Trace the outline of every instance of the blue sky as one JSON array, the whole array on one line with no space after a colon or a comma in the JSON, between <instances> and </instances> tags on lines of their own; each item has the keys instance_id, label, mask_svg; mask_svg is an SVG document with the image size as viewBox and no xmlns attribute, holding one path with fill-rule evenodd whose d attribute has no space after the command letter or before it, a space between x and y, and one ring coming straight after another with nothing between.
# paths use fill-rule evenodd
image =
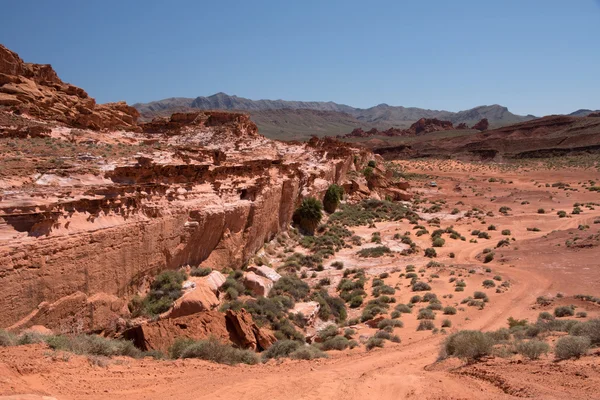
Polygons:
<instances>
[{"instance_id":1,"label":"blue sky","mask_svg":"<svg viewBox=\"0 0 600 400\"><path fill-rule=\"evenodd\" d=\"M457 111L484 104L503 104L515 113L539 115L570 112L580 108L600 109L600 0L513 0L325 1L213 1L41 1L20 0L2 3L3 20L0 26L0 42L18 53L26 62L51 63L62 79L83 88L100 102L123 100L133 103L172 97L193 97L221 92L250 98L333 101L359 107L369 107L380 103Z\"/></svg>"}]
</instances>

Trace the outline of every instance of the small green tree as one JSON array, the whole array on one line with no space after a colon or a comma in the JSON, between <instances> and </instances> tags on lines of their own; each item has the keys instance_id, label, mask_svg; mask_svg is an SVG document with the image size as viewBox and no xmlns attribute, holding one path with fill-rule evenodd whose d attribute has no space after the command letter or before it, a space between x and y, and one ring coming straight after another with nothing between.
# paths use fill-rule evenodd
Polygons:
<instances>
[{"instance_id":1,"label":"small green tree","mask_svg":"<svg viewBox=\"0 0 600 400\"><path fill-rule=\"evenodd\" d=\"M309 197L304 199L299 207L295 211L293 215L293 222L303 231L308 234L312 235L316 229L322 218L322 213L323 207L320 201L313 197Z\"/></svg>"},{"instance_id":2,"label":"small green tree","mask_svg":"<svg viewBox=\"0 0 600 400\"><path fill-rule=\"evenodd\" d=\"M344 188L336 184L333 184L328 187L324 197L323 204L325 211L331 214L335 212L341 201L344 193Z\"/></svg>"}]
</instances>

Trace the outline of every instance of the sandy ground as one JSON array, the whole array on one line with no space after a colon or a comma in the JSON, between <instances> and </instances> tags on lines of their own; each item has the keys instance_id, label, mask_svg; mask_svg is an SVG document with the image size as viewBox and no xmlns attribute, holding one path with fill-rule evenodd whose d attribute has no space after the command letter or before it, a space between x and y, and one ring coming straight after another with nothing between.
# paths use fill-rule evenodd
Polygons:
<instances>
[{"instance_id":1,"label":"sandy ground","mask_svg":"<svg viewBox=\"0 0 600 400\"><path fill-rule=\"evenodd\" d=\"M402 317L405 326L394 331L403 339L398 345L387 341L384 348L366 352L363 346L349 351L330 352L330 359L311 361L275 361L255 366L222 366L198 360L167 361L120 359L102 360L51 352L42 344L0 349L0 394L31 393L65 399L265 399L497 399L520 397L546 399L600 399L600 352L596 350L576 361L554 361L550 355L537 361L524 360L517 356L506 359L493 357L470 366L456 359L436 362L443 335L416 331L417 321L414 314ZM469 306L452 317L451 332L461 329L491 330L507 326L507 317L535 319L540 311L552 311L556 305L574 304L590 318L600 316L600 306L572 299L575 294L600 295L599 243L594 236L600 234L600 224L593 224L600 215L600 206L581 207L583 213L571 215L574 203L600 203L600 193L588 191L583 185L589 180L600 182L600 173L593 169L547 170L524 169L433 162L410 164L412 172L432 174L439 187L434 189L427 185L431 178L414 181L414 192L429 200L444 199L446 203L438 214L442 228L452 225L467 241L446 239L444 247L438 249L437 261L454 266L427 270L440 276L431 281L432 289L444 304L460 307L460 301L477 290L484 290L491 300L482 311ZM344 249L334 259L344 261L345 268L363 268L372 276L414 264L419 271L428 260L421 256L395 256L376 259L358 259L354 254L356 250ZM383 243L392 246L402 246L392 236L412 229L411 224L402 223L379 223L376 228L357 228L355 233L368 239L373 231L380 231ZM413 294L406 281L393 271L385 283L397 287L396 300L405 304ZM501 293L481 288L481 282L496 275L510 282L510 288ZM506 237L515 239L511 246L495 250L494 261L482 264L481 252ZM452 269L463 272L467 287L464 293L455 293L448 279ZM472 229L486 230L491 223L498 229L490 232L491 238L470 243ZM459 218L474 207L495 215L485 218L485 224L474 218ZM535 304L538 296L554 297L558 293L565 295L544 308ZM334 283L342 272L327 268L316 279L329 275ZM421 248L429 247L430 235L417 238L411 236ZM551 185L558 181L571 185L568 191ZM568 247L566 241L585 241L585 245ZM359 334L371 334L375 331L359 325ZM501 206L512 208L506 216L498 212ZM568 218L558 218L557 210L566 210ZM505 228L511 231L510 237L500 234ZM454 208L459 208L459 215L449 213ZM446 316L438 315L436 325Z\"/></svg>"}]
</instances>

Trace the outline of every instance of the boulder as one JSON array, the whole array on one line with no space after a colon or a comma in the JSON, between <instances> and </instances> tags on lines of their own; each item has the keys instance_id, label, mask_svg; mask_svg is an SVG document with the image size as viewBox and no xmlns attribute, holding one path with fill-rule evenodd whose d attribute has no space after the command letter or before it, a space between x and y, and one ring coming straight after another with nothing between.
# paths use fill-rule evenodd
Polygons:
<instances>
[{"instance_id":1,"label":"boulder","mask_svg":"<svg viewBox=\"0 0 600 400\"><path fill-rule=\"evenodd\" d=\"M249 265L248 270L268 279L274 282L277 282L281 277L281 275L277 273L274 269L264 265L261 266L250 266Z\"/></svg>"},{"instance_id":2,"label":"boulder","mask_svg":"<svg viewBox=\"0 0 600 400\"><path fill-rule=\"evenodd\" d=\"M292 312L296 314L300 313L303 315L305 324L307 325L311 325L315 322L319 312L320 308L320 304L315 301L306 302L296 303Z\"/></svg>"},{"instance_id":3,"label":"boulder","mask_svg":"<svg viewBox=\"0 0 600 400\"><path fill-rule=\"evenodd\" d=\"M208 284L199 282L197 283L195 288L187 292L180 298L176 300L171 310L168 311L161 316L161 318L176 318L214 309L220 304L219 300Z\"/></svg>"},{"instance_id":4,"label":"boulder","mask_svg":"<svg viewBox=\"0 0 600 400\"><path fill-rule=\"evenodd\" d=\"M243 309L239 311L228 310L226 314L213 310L175 318L163 319L138 325L124 332L123 337L128 340L132 340L135 346L145 351L152 350L158 350L166 353L177 338L187 338L195 340L203 340L213 337L225 343L230 343L238 347L260 351L269 348L276 340L275 336L268 330L257 326L253 321L251 314Z\"/></svg>"},{"instance_id":5,"label":"boulder","mask_svg":"<svg viewBox=\"0 0 600 400\"><path fill-rule=\"evenodd\" d=\"M228 310L226 314L227 326L230 333L230 340L238 346L244 348L248 348L257 351L265 350L271 346L277 340L270 330L260 328L253 322L251 314L243 309L239 311Z\"/></svg>"},{"instance_id":6,"label":"boulder","mask_svg":"<svg viewBox=\"0 0 600 400\"><path fill-rule=\"evenodd\" d=\"M225 283L226 279L226 278L221 272L217 271L212 271L210 274L205 277L203 277L203 279L207 284L210 289L216 294L221 286Z\"/></svg>"},{"instance_id":7,"label":"boulder","mask_svg":"<svg viewBox=\"0 0 600 400\"><path fill-rule=\"evenodd\" d=\"M269 293L273 286L273 282L269 279L250 271L244 275L244 279L243 283L245 287L251 291L255 296L262 296L266 297Z\"/></svg>"}]
</instances>

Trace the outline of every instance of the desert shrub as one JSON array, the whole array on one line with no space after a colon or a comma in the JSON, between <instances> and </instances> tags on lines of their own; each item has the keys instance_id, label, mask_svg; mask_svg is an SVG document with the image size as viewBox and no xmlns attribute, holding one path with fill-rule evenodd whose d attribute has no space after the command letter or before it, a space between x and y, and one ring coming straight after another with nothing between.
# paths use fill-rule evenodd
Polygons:
<instances>
[{"instance_id":1,"label":"desert shrub","mask_svg":"<svg viewBox=\"0 0 600 400\"><path fill-rule=\"evenodd\" d=\"M336 184L333 184L328 187L324 197L323 204L325 211L331 214L335 212L341 201L343 197L344 193L344 188Z\"/></svg>"},{"instance_id":2,"label":"desert shrub","mask_svg":"<svg viewBox=\"0 0 600 400\"><path fill-rule=\"evenodd\" d=\"M121 356L140 357L142 352L134 346L132 342L123 340L110 339L95 335L78 335L74 336L58 335L46 336L46 342L51 349L56 350L61 350L83 355L90 355L111 357L112 356Z\"/></svg>"},{"instance_id":3,"label":"desert shrub","mask_svg":"<svg viewBox=\"0 0 600 400\"><path fill-rule=\"evenodd\" d=\"M445 245L445 241L444 239L440 237L436 237L432 242L432 246L435 247L443 247L444 243Z\"/></svg>"},{"instance_id":4,"label":"desert shrub","mask_svg":"<svg viewBox=\"0 0 600 400\"><path fill-rule=\"evenodd\" d=\"M336 336L337 336L338 332L338 327L335 325L329 325L317 332L317 337L323 342Z\"/></svg>"},{"instance_id":5,"label":"desert shrub","mask_svg":"<svg viewBox=\"0 0 600 400\"><path fill-rule=\"evenodd\" d=\"M386 246L379 246L375 247L362 249L357 253L360 257L366 258L370 257L371 258L375 258L382 257L383 255L391 253L391 250Z\"/></svg>"},{"instance_id":6,"label":"desert shrub","mask_svg":"<svg viewBox=\"0 0 600 400\"><path fill-rule=\"evenodd\" d=\"M493 261L494 257L495 254L492 252L490 252L486 254L483 261L484 263L488 263L492 261Z\"/></svg>"},{"instance_id":7,"label":"desert shrub","mask_svg":"<svg viewBox=\"0 0 600 400\"><path fill-rule=\"evenodd\" d=\"M486 232L481 232L478 234L478 238L485 239L490 239L490 235Z\"/></svg>"},{"instance_id":8,"label":"desert shrub","mask_svg":"<svg viewBox=\"0 0 600 400\"><path fill-rule=\"evenodd\" d=\"M304 199L299 207L295 211L293 215L293 221L301 230L310 235L314 234L314 233L322 218L322 210L323 208L321 202L313 197L309 197Z\"/></svg>"},{"instance_id":9,"label":"desert shrub","mask_svg":"<svg viewBox=\"0 0 600 400\"><path fill-rule=\"evenodd\" d=\"M355 330L351 328L346 328L344 331L344 337L347 337L345 338L350 339L356 334L356 330Z\"/></svg>"},{"instance_id":10,"label":"desert shrub","mask_svg":"<svg viewBox=\"0 0 600 400\"><path fill-rule=\"evenodd\" d=\"M430 309L424 308L426 309L421 309L418 314L417 317L418 320L427 319L431 320L435 319L435 313Z\"/></svg>"},{"instance_id":11,"label":"desert shrub","mask_svg":"<svg viewBox=\"0 0 600 400\"><path fill-rule=\"evenodd\" d=\"M438 311L442 310L442 304L439 302L434 302L436 301L432 302L427 306L427 309Z\"/></svg>"},{"instance_id":12,"label":"desert shrub","mask_svg":"<svg viewBox=\"0 0 600 400\"><path fill-rule=\"evenodd\" d=\"M558 211L557 214L559 217L560 218L565 218L567 215L566 211L560 210L562 211Z\"/></svg>"},{"instance_id":13,"label":"desert shrub","mask_svg":"<svg viewBox=\"0 0 600 400\"><path fill-rule=\"evenodd\" d=\"M361 315L361 321L363 322L372 319L378 315L387 313L389 306L386 302L382 301L384 299L378 299L370 300L365 307Z\"/></svg>"},{"instance_id":14,"label":"desert shrub","mask_svg":"<svg viewBox=\"0 0 600 400\"><path fill-rule=\"evenodd\" d=\"M273 297L277 296L288 295L295 299L297 301L305 299L309 293L310 289L308 284L297 277L292 275L288 275L280 278L273 286L269 294L269 297Z\"/></svg>"},{"instance_id":15,"label":"desert shrub","mask_svg":"<svg viewBox=\"0 0 600 400\"><path fill-rule=\"evenodd\" d=\"M404 304L397 304L394 309L400 313L411 313L412 310L408 305Z\"/></svg>"},{"instance_id":16,"label":"desert shrub","mask_svg":"<svg viewBox=\"0 0 600 400\"><path fill-rule=\"evenodd\" d=\"M433 248L427 248L424 253L425 257L427 257L432 258L437 257L437 253L435 249Z\"/></svg>"},{"instance_id":17,"label":"desert shrub","mask_svg":"<svg viewBox=\"0 0 600 400\"><path fill-rule=\"evenodd\" d=\"M479 331L474 331L464 330L453 334L448 337L443 344L441 354L440 353L441 358L450 357L464 358L470 360L477 360L492 353L491 352L494 344L493 338Z\"/></svg>"},{"instance_id":18,"label":"desert shrub","mask_svg":"<svg viewBox=\"0 0 600 400\"><path fill-rule=\"evenodd\" d=\"M395 293L395 289L388 285L380 285L382 286L378 286L373 289L373 295L374 297L378 297L383 294L384 295L394 295Z\"/></svg>"},{"instance_id":19,"label":"desert shrub","mask_svg":"<svg viewBox=\"0 0 600 400\"><path fill-rule=\"evenodd\" d=\"M587 312L583 311L579 311L581 312L577 312L576 315L577 318L586 318L587 316Z\"/></svg>"},{"instance_id":20,"label":"desert shrub","mask_svg":"<svg viewBox=\"0 0 600 400\"><path fill-rule=\"evenodd\" d=\"M546 311L543 311L545 312L541 312L538 316L538 319L550 321L548 320L554 320L554 316L550 313Z\"/></svg>"},{"instance_id":21,"label":"desert shrub","mask_svg":"<svg viewBox=\"0 0 600 400\"><path fill-rule=\"evenodd\" d=\"M46 338L49 335L45 335L35 332L25 332L19 336L17 340L18 345L23 345L40 343L44 342Z\"/></svg>"},{"instance_id":22,"label":"desert shrub","mask_svg":"<svg viewBox=\"0 0 600 400\"><path fill-rule=\"evenodd\" d=\"M336 261L332 263L331 266L338 270L339 270L343 269L344 265L343 262L339 261Z\"/></svg>"},{"instance_id":23,"label":"desert shrub","mask_svg":"<svg viewBox=\"0 0 600 400\"><path fill-rule=\"evenodd\" d=\"M333 316L337 323L344 321L347 317L347 313L344 301L342 298L334 296L330 296L326 290L321 290L318 292L314 292L311 297L312 300L318 302L320 306L318 316L323 320L327 320Z\"/></svg>"},{"instance_id":24,"label":"desert shrub","mask_svg":"<svg viewBox=\"0 0 600 400\"><path fill-rule=\"evenodd\" d=\"M12 346L16 344L16 337L11 333L4 330L0 330L0 347L5 347Z\"/></svg>"},{"instance_id":25,"label":"desert shrub","mask_svg":"<svg viewBox=\"0 0 600 400\"><path fill-rule=\"evenodd\" d=\"M196 358L223 364L233 365L241 363L253 365L259 363L259 358L257 354L250 350L244 350L235 348L230 345L222 343L217 338L210 338L207 340L195 341L184 348L181 352L180 358Z\"/></svg>"},{"instance_id":26,"label":"desert shrub","mask_svg":"<svg viewBox=\"0 0 600 400\"><path fill-rule=\"evenodd\" d=\"M263 360L275 359L289 356L294 352L300 348L303 344L297 341L289 340L279 340L266 350L262 354Z\"/></svg>"},{"instance_id":27,"label":"desert shrub","mask_svg":"<svg viewBox=\"0 0 600 400\"><path fill-rule=\"evenodd\" d=\"M384 339L380 338L372 337L367 340L367 341L365 346L367 351L369 351L376 347L384 347Z\"/></svg>"},{"instance_id":28,"label":"desert shrub","mask_svg":"<svg viewBox=\"0 0 600 400\"><path fill-rule=\"evenodd\" d=\"M556 307L554 311L554 315L557 317L573 316L574 314L574 310L572 306L559 306L561 307Z\"/></svg>"},{"instance_id":29,"label":"desert shrub","mask_svg":"<svg viewBox=\"0 0 600 400\"><path fill-rule=\"evenodd\" d=\"M204 268L200 267L196 267L198 268L192 268L191 272L190 270L190 275L192 276L199 277L203 277L209 275L212 271L213 270L209 267Z\"/></svg>"},{"instance_id":30,"label":"desert shrub","mask_svg":"<svg viewBox=\"0 0 600 400\"><path fill-rule=\"evenodd\" d=\"M421 320L418 326L417 327L417 331L429 330L433 330L435 327L433 321L429 320Z\"/></svg>"},{"instance_id":31,"label":"desert shrub","mask_svg":"<svg viewBox=\"0 0 600 400\"><path fill-rule=\"evenodd\" d=\"M486 288L491 288L496 286L493 280L491 280L487 279L482 282L482 286Z\"/></svg>"},{"instance_id":32,"label":"desert shrub","mask_svg":"<svg viewBox=\"0 0 600 400\"><path fill-rule=\"evenodd\" d=\"M539 359L542 354L547 354L551 347L546 343L542 341L533 339L533 340L518 343L516 347L517 352L531 360L535 360Z\"/></svg>"},{"instance_id":33,"label":"desert shrub","mask_svg":"<svg viewBox=\"0 0 600 400\"><path fill-rule=\"evenodd\" d=\"M357 308L361 306L363 302L363 297L359 295L352 297L349 303L349 306L352 308Z\"/></svg>"},{"instance_id":34,"label":"desert shrub","mask_svg":"<svg viewBox=\"0 0 600 400\"><path fill-rule=\"evenodd\" d=\"M349 340L343 336L336 336L334 337L326 340L322 343L321 344L321 349L326 351L329 350L343 350L349 347Z\"/></svg>"},{"instance_id":35,"label":"desert shrub","mask_svg":"<svg viewBox=\"0 0 600 400\"><path fill-rule=\"evenodd\" d=\"M452 326L452 324L451 320L447 319L444 319L442 322L441 327L444 328L448 328Z\"/></svg>"},{"instance_id":36,"label":"desert shrub","mask_svg":"<svg viewBox=\"0 0 600 400\"><path fill-rule=\"evenodd\" d=\"M448 315L455 315L457 312L456 308L455 308L451 306L447 306L443 308L443 314Z\"/></svg>"},{"instance_id":37,"label":"desert shrub","mask_svg":"<svg viewBox=\"0 0 600 400\"><path fill-rule=\"evenodd\" d=\"M423 295L422 301L427 302L435 301L437 300L437 296L435 293L429 292Z\"/></svg>"},{"instance_id":38,"label":"desert shrub","mask_svg":"<svg viewBox=\"0 0 600 400\"><path fill-rule=\"evenodd\" d=\"M487 229L487 230L492 231L498 230L497 229L495 225L489 225Z\"/></svg>"},{"instance_id":39,"label":"desert shrub","mask_svg":"<svg viewBox=\"0 0 600 400\"><path fill-rule=\"evenodd\" d=\"M570 335L574 336L578 336L589 337L591 344L596 346L600 345L600 319L596 318L585 322L578 322L571 327L568 331Z\"/></svg>"},{"instance_id":40,"label":"desert shrub","mask_svg":"<svg viewBox=\"0 0 600 400\"><path fill-rule=\"evenodd\" d=\"M385 329L386 327L397 328L395 327L401 328L404 326L403 322L399 320L387 319L383 319L385 320L380 321L377 326L378 329Z\"/></svg>"},{"instance_id":41,"label":"desert shrub","mask_svg":"<svg viewBox=\"0 0 600 400\"><path fill-rule=\"evenodd\" d=\"M486 293L479 291L475 291L473 297L475 298L473 299L488 301L488 297Z\"/></svg>"},{"instance_id":42,"label":"desert shrub","mask_svg":"<svg viewBox=\"0 0 600 400\"><path fill-rule=\"evenodd\" d=\"M431 286L428 284L420 281L415 283L412 286L412 290L415 291L426 291L431 290Z\"/></svg>"},{"instance_id":43,"label":"desert shrub","mask_svg":"<svg viewBox=\"0 0 600 400\"><path fill-rule=\"evenodd\" d=\"M369 166L367 167L375 168L376 166L376 161L374 160L370 160L367 165Z\"/></svg>"},{"instance_id":44,"label":"desert shrub","mask_svg":"<svg viewBox=\"0 0 600 400\"><path fill-rule=\"evenodd\" d=\"M502 230L501 233L502 235L509 236L511 235L511 231L508 229L504 229L506 230Z\"/></svg>"},{"instance_id":45,"label":"desert shrub","mask_svg":"<svg viewBox=\"0 0 600 400\"><path fill-rule=\"evenodd\" d=\"M150 290L146 297L143 299L136 295L129 304L129 309L134 317L142 315L153 316L163 313L169 310L175 300L183 295L182 285L187 277L185 273L181 271L164 271L157 275L151 285Z\"/></svg>"},{"instance_id":46,"label":"desert shrub","mask_svg":"<svg viewBox=\"0 0 600 400\"><path fill-rule=\"evenodd\" d=\"M589 338L584 336L569 336L571 335L562 337L556 342L554 351L556 358L561 359L578 358L585 354L589 348L591 343Z\"/></svg>"},{"instance_id":47,"label":"desert shrub","mask_svg":"<svg viewBox=\"0 0 600 400\"><path fill-rule=\"evenodd\" d=\"M537 211L538 214L545 214L545 210L543 208L539 208Z\"/></svg>"},{"instance_id":48,"label":"desert shrub","mask_svg":"<svg viewBox=\"0 0 600 400\"><path fill-rule=\"evenodd\" d=\"M321 358L326 358L328 357L326 353L314 346L310 345L304 345L289 354L289 357L293 359L306 360L311 360Z\"/></svg>"}]
</instances>

